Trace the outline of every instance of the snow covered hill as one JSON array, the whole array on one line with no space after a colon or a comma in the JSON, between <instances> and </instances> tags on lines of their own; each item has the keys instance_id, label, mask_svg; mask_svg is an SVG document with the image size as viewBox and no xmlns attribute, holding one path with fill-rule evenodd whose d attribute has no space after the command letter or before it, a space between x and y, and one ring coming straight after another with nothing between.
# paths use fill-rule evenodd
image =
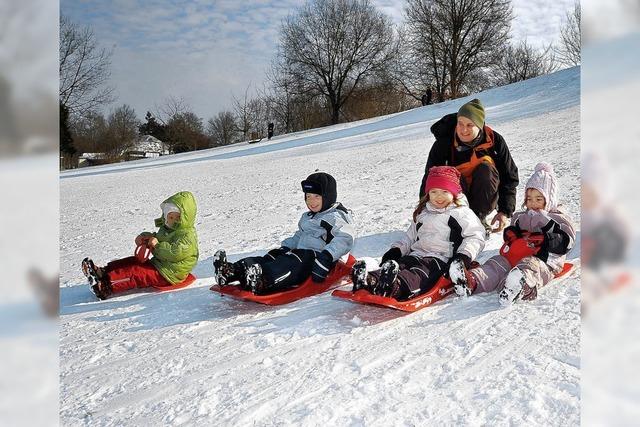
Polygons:
<instances>
[{"instance_id":1,"label":"snow covered hill","mask_svg":"<svg viewBox=\"0 0 640 427\"><path fill-rule=\"evenodd\" d=\"M353 211L358 237L353 255L378 259L410 221L432 139L428 127L443 115L456 110L467 98L383 117L277 137L268 143L246 144L61 173L60 186L61 329L60 334L60 419L62 425L408 425L578 425L580 418L580 328L579 245L568 257L578 266L569 278L543 289L535 302L501 310L495 294L480 294L464 300L450 298L409 316L386 309L351 304L325 294L276 308L225 299L208 290L213 281L212 254L223 247L233 260L276 246L296 229L297 220L305 208L299 182L318 168L337 178L339 200ZM478 94L487 109L487 122L505 137L524 182L540 159L552 163L561 181L561 199L574 219L579 219L580 68L575 68ZM201 257L195 272L199 281L186 289L165 293L134 293L99 302L90 294L78 265L86 255L100 264L133 253L133 239L141 230L152 230L160 201L179 190L193 191L199 203L197 224ZM502 242L495 234L486 247L482 260L494 255ZM518 203L522 202L523 188L519 186Z\"/></svg>"}]
</instances>

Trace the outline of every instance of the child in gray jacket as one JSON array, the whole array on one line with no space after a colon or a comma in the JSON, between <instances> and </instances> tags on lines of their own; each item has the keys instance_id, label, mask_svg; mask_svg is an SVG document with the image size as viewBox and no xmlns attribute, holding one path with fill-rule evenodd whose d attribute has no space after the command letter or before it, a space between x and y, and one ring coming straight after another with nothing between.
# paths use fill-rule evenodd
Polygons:
<instances>
[{"instance_id":1,"label":"child in gray jacket","mask_svg":"<svg viewBox=\"0 0 640 427\"><path fill-rule=\"evenodd\" d=\"M251 289L253 293L260 295L276 292L299 285L310 276L314 282L323 282L338 260L352 249L354 241L354 234L350 212L341 203L337 202L337 188L335 179L327 173L319 172L310 175L301 184L305 197L305 202L309 210L303 214L298 223L298 229L294 235L282 241L280 248L272 249L265 256L244 258L234 263L227 262L225 250L220 250L215 253L213 262L218 284L223 285L237 281L242 288Z\"/></svg>"}]
</instances>

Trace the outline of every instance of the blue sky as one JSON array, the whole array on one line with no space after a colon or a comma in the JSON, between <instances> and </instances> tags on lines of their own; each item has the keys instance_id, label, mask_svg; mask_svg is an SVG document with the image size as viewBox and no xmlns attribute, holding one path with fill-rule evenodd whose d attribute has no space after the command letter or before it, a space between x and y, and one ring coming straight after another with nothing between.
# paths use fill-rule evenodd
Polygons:
<instances>
[{"instance_id":1,"label":"blue sky","mask_svg":"<svg viewBox=\"0 0 640 427\"><path fill-rule=\"evenodd\" d=\"M265 73L275 53L280 22L299 5L303 4L303 0L215 0L211 1L125 0L104 1L98 0L60 0L60 12L78 24L91 26L101 46L113 48L111 84L116 88L118 99L111 107L126 103L133 107L141 119L148 110L154 111L169 96L183 99L205 122L220 111L232 108L232 94L239 98L250 84L254 88L262 86ZM537 46L547 44L557 38L564 13L573 6L573 0L512 0L515 18L512 27L513 39L525 39ZM405 0L371 0L377 7L392 18L395 23L401 23Z\"/></svg>"}]
</instances>

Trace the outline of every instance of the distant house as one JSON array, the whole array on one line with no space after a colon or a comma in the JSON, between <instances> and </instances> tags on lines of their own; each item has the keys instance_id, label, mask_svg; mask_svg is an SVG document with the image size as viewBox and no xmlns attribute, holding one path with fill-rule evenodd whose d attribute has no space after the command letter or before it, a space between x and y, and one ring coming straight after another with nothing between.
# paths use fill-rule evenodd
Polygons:
<instances>
[{"instance_id":1,"label":"distant house","mask_svg":"<svg viewBox=\"0 0 640 427\"><path fill-rule=\"evenodd\" d=\"M122 159L126 161L144 158L160 157L158 156L172 154L163 142L151 135L143 135L128 148L122 152Z\"/></svg>"},{"instance_id":2,"label":"distant house","mask_svg":"<svg viewBox=\"0 0 640 427\"><path fill-rule=\"evenodd\" d=\"M110 162L105 153L82 153L78 158L78 167L82 167L102 165L110 163Z\"/></svg>"},{"instance_id":3,"label":"distant house","mask_svg":"<svg viewBox=\"0 0 640 427\"><path fill-rule=\"evenodd\" d=\"M151 158L171 154L170 150L158 139L150 135L143 135L129 147L121 152L120 155L113 156L106 153L83 153L78 158L78 167L95 166L121 161L126 161L147 158Z\"/></svg>"}]
</instances>

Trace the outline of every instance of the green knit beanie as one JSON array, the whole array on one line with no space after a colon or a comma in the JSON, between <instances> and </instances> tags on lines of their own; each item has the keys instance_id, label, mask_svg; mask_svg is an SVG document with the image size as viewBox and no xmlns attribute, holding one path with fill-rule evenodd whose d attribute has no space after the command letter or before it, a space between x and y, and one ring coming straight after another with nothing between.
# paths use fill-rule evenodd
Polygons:
<instances>
[{"instance_id":1,"label":"green knit beanie","mask_svg":"<svg viewBox=\"0 0 640 427\"><path fill-rule=\"evenodd\" d=\"M478 128L482 129L484 125L485 119L485 111L483 105L479 99L473 99L462 106L459 110L457 114L458 117L462 116L472 121Z\"/></svg>"}]
</instances>

